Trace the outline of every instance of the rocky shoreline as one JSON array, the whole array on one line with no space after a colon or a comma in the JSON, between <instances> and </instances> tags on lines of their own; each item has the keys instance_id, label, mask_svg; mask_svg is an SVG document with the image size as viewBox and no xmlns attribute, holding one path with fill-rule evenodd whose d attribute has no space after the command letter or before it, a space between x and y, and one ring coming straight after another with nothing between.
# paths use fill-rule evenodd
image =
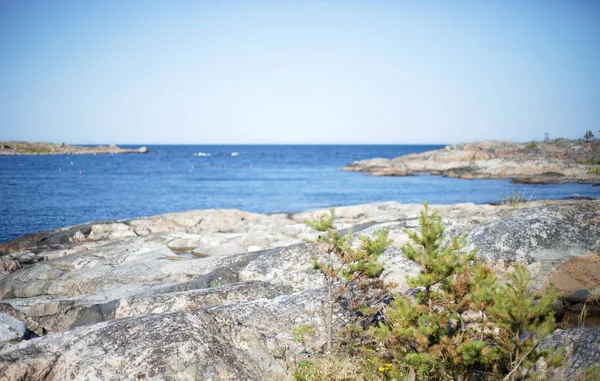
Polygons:
<instances>
[{"instance_id":1,"label":"rocky shoreline","mask_svg":"<svg viewBox=\"0 0 600 381\"><path fill-rule=\"evenodd\" d=\"M147 153L148 151L145 146L135 149L124 149L115 145L101 146L78 146L40 142L7 141L5 142L0 142L0 156L3 155L7 156L12 155L56 155L69 154L73 155L78 154L114 154L137 153Z\"/></svg>"},{"instance_id":2,"label":"rocky shoreline","mask_svg":"<svg viewBox=\"0 0 600 381\"><path fill-rule=\"evenodd\" d=\"M127 379L157 379L255 380L281 379L293 362L319 350L323 344L323 279L308 267L315 248L302 241L316 234L302 223L304 218L315 217L324 211L266 215L233 210L200 210L119 221L100 221L33 234L0 244L0 380ZM461 204L431 206L442 214L449 235L466 234L468 245L502 274L514 260L527 264L534 278L534 288L553 281L563 298L558 312L562 317L561 327L547 341L565 348L571 366L562 369L561 379L574 379L589 366L600 363L600 305L600 200L535 201L518 206ZM380 228L388 228L394 245L382 255L387 279L397 284L396 292L407 291L405 276L419 271L415 264L401 257L399 247L409 240L404 229L415 230L421 206L388 202L336 208L340 229L353 228L357 234L371 235ZM312 323L318 333L311 340L294 341L293 328ZM586 307L589 326L573 327L582 309Z\"/></svg>"},{"instance_id":3,"label":"rocky shoreline","mask_svg":"<svg viewBox=\"0 0 600 381\"><path fill-rule=\"evenodd\" d=\"M340 169L344 171L366 172L376 176L406 176L418 173L426 173L464 179L511 179L515 183L547 184L552 183L567 183L571 182L600 184L600 140L589 142L557 139L545 142L517 143L501 141L488 141L447 146L442 149L388 159L379 158L357 161Z\"/></svg>"}]
</instances>

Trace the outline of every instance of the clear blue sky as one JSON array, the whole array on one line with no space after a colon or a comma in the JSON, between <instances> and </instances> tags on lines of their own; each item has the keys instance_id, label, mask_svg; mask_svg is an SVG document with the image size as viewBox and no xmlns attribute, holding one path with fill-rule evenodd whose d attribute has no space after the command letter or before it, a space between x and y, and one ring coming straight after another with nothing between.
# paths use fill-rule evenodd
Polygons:
<instances>
[{"instance_id":1,"label":"clear blue sky","mask_svg":"<svg viewBox=\"0 0 600 381\"><path fill-rule=\"evenodd\" d=\"M586 129L600 130L600 1L565 0L509 1L433 1L219 1L1 0L0 5L0 140L27 140L78 143L399 143L451 143L485 139L506 139L524 141L543 138L545 131L552 137L581 137Z\"/></svg>"}]
</instances>

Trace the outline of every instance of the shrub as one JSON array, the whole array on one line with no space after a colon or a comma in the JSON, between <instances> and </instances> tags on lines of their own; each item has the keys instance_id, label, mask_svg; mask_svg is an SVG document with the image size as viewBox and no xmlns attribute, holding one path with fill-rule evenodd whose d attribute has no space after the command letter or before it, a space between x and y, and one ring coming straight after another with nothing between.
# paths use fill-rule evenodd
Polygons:
<instances>
[{"instance_id":1,"label":"shrub","mask_svg":"<svg viewBox=\"0 0 600 381\"><path fill-rule=\"evenodd\" d=\"M357 250L350 249L351 235L341 236L333 224L335 216L333 211L317 220L306 222L324 234L313 242L324 249L324 256L314 259L313 265L323 273L328 287L328 354L298 363L294 368L294 379L300 381L333 380L513 380L538 377L535 366L543 359L548 370L562 363L562 354L552 348L542 351L537 348L540 342L555 326L553 304L559 294L550 286L537 293L530 292L528 286L531 278L526 266L516 264L505 283L500 284L494 271L477 260L475 250L467 251L465 236L444 239L444 226L438 212L430 213L426 203L418 218L420 227L418 232L407 231L410 241L401 248L404 257L417 263L421 268L420 274L406 278L413 291L404 295L396 294L391 302L379 312L383 315L377 324L354 325L354 335L363 337L351 351L331 353L331 317L334 305L352 282L363 281L368 285L382 285L372 282L381 275L383 268L376 260L390 243L387 231L377 232L375 239L361 237L361 247ZM368 314L373 312L368 302L359 298L355 300Z\"/></svg>"},{"instance_id":2,"label":"shrub","mask_svg":"<svg viewBox=\"0 0 600 381\"><path fill-rule=\"evenodd\" d=\"M332 208L329 214L321 215L319 219L314 220L308 219L304 221L308 226L322 233L316 240L310 242L320 248L322 254L312 259L312 268L321 272L324 276L327 290L327 303L325 319L327 351L332 352L333 334L333 313L336 305L342 300L342 296L347 292L350 296L348 302L348 308L363 319L367 318L377 312L368 301L380 299L387 289L387 285L379 278L384 268L383 264L377 261L379 257L391 243L386 229L378 231L373 239L364 236L360 237L361 244L358 250L352 248L353 235L351 229L344 235L340 234L334 224L336 214Z\"/></svg>"},{"instance_id":3,"label":"shrub","mask_svg":"<svg viewBox=\"0 0 600 381\"><path fill-rule=\"evenodd\" d=\"M465 251L465 237L452 237L447 245L443 245L444 226L439 215L435 213L429 214L427 204L419 217L420 231L416 233L408 232L411 242L402 248L403 255L421 266L421 271L417 276L406 278L415 291L413 297L406 295L397 295L394 300L384 311L385 320L371 331L379 344L371 349L380 364L390 363L394 369L408 371L414 379L447 380L493 379L502 374L512 380L521 375L521 369L530 369L540 357L546 357L548 365L553 365L560 359L551 357L549 352L536 351L539 341L555 326L551 305L559 295L550 287L537 296L526 291L530 277L525 267L517 265L508 284L499 286L493 271L475 260L475 251Z\"/></svg>"},{"instance_id":4,"label":"shrub","mask_svg":"<svg viewBox=\"0 0 600 381\"><path fill-rule=\"evenodd\" d=\"M532 142L527 143L524 148L529 149L533 149L537 148L538 145L537 144L535 141L530 141Z\"/></svg>"}]
</instances>

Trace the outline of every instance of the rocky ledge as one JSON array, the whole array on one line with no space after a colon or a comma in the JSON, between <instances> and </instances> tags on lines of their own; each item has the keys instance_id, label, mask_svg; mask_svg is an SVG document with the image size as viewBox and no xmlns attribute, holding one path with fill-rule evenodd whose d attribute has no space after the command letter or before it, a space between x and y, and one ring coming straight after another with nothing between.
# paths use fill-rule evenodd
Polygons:
<instances>
[{"instance_id":1,"label":"rocky ledge","mask_svg":"<svg viewBox=\"0 0 600 381\"><path fill-rule=\"evenodd\" d=\"M264 215L232 210L201 210L128 220L95 222L29 235L0 245L0 355L0 380L114 380L160 380L164 379L241 380L283 379L289 366L323 347L323 283L320 275L308 267L316 249L302 240L316 235L301 222L306 217L317 217L322 211ZM449 235L466 234L469 247L479 249L479 256L493 265L502 274L514 260L527 264L535 279L533 287L540 287L553 280L563 297L563 327L551 336L548 343L566 347L570 362L557 379L573 379L598 360L600 329L592 327L569 328L586 307L588 323L597 323L600 313L596 300L600 295L600 200L584 201L532 202L519 207L464 204L431 206L442 214ZM405 231L417 229L417 215L423 206L389 202L337 208L339 229L353 228L359 234L369 235L386 226L394 243L380 258L385 262L387 279L398 284L397 291L407 291L405 276L419 271L415 264L402 258L398 247L409 240ZM305 324L313 324L317 333L309 340L295 341L291 330Z\"/></svg>"},{"instance_id":2,"label":"rocky ledge","mask_svg":"<svg viewBox=\"0 0 600 381\"><path fill-rule=\"evenodd\" d=\"M40 142L7 141L9 142L0 142L0 155L48 155L71 154L111 154L134 153L147 153L148 151L145 146L135 149L124 149L112 144L107 146L78 146Z\"/></svg>"},{"instance_id":3,"label":"rocky ledge","mask_svg":"<svg viewBox=\"0 0 600 381\"><path fill-rule=\"evenodd\" d=\"M486 178L501 179L510 178L516 183L530 183L539 184L577 182L582 183L600 183L600 141L587 142L564 139L558 139L547 142L527 143L518 143L499 141L487 141L474 143L451 145L441 149L389 159L377 158L355 162L341 169L345 171L367 172L377 176L405 176L417 173L426 173L466 179L479 179Z\"/></svg>"}]
</instances>

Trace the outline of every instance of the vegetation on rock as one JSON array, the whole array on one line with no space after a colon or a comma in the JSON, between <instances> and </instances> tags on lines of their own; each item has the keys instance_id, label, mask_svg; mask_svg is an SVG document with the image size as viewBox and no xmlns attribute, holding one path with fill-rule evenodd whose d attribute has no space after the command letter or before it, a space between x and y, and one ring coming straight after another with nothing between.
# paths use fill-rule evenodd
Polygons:
<instances>
[{"instance_id":1,"label":"vegetation on rock","mask_svg":"<svg viewBox=\"0 0 600 381\"><path fill-rule=\"evenodd\" d=\"M526 198L525 197L525 191L523 190L515 190L510 196L506 196L502 201L502 204L505 205L516 207L521 205L527 202Z\"/></svg>"},{"instance_id":2,"label":"vegetation on rock","mask_svg":"<svg viewBox=\"0 0 600 381\"><path fill-rule=\"evenodd\" d=\"M345 293L350 295L348 301L348 309L363 321L377 311L369 304L373 300L377 301L386 290L388 286L379 278L385 266L377 261L379 257L392 242L388 237L388 230L381 230L377 232L374 239L364 236L360 236L361 246L357 249L352 249L353 233L350 229L345 235L340 234L334 224L335 218L335 211L331 209L329 215L321 215L319 219L313 220L309 219L303 220L306 224L321 233L316 240L310 241L322 250L323 256L312 258L312 268L321 272L324 276L327 290L327 304L325 316L325 325L327 332L327 352L331 352L333 340L333 313L337 303L341 301Z\"/></svg>"},{"instance_id":3,"label":"vegetation on rock","mask_svg":"<svg viewBox=\"0 0 600 381\"><path fill-rule=\"evenodd\" d=\"M597 166L589 168L588 171L588 173L593 174L600 175L600 165L597 165Z\"/></svg>"},{"instance_id":4,"label":"vegetation on rock","mask_svg":"<svg viewBox=\"0 0 600 381\"><path fill-rule=\"evenodd\" d=\"M420 228L418 232L406 231L411 241L402 247L402 256L417 263L422 268L418 275L406 278L411 289L406 294L395 294L392 301L379 311L379 319L372 320L357 333L363 337L361 341L353 340L350 352L345 344L349 336L341 336L334 340L328 336L328 355L304 361L296 369L295 380L316 380L341 379L327 376L326 368L336 361L350 357L356 366L356 379L409 380L509 380L534 379L562 363L562 354L550 348L539 350L538 345L555 327L553 304L558 298L558 294L551 285L536 293L529 291L530 274L524 265L515 265L506 282L501 283L493 270L477 260L475 250L465 251L466 242L465 237L444 238L445 227L438 212L431 213L426 203L418 218ZM375 239L362 238L362 248L355 252L349 249L352 235L341 236L333 226L335 215L332 209L330 216L323 216L317 221L308 221L310 226L327 234L318 238L316 243L325 248L325 260L315 262L315 268L321 270L328 282L329 303L338 303L347 282L337 289L338 273L353 274L354 278L343 279L374 279L382 273L383 266L374 261L390 245L385 231L377 233ZM335 352L331 349L332 341L338 344ZM334 307L329 305L328 320Z\"/></svg>"}]
</instances>

